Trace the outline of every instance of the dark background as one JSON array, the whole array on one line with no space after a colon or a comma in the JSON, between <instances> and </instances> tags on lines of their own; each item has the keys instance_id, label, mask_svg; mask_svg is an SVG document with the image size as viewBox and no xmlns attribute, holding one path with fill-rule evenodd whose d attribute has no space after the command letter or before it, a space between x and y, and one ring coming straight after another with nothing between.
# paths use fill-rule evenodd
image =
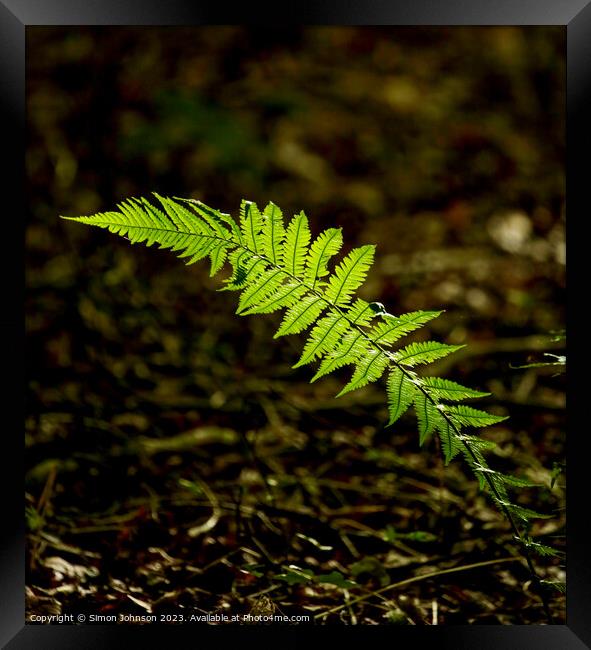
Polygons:
<instances>
[{"instance_id":1,"label":"dark background","mask_svg":"<svg viewBox=\"0 0 591 650\"><path fill-rule=\"evenodd\" d=\"M234 296L218 292L205 263L185 268L170 253L133 246L109 234L57 219L112 209L120 199L152 193L195 197L234 215L242 198L279 204L287 216L304 208L315 231L342 224L347 247L377 242L376 262L361 295L384 303L392 314L419 309L447 309L429 328L434 338L470 346L437 369L448 377L494 394L481 405L512 419L482 434L501 443L490 464L549 485L552 466L564 458L564 379L552 368L515 369L563 346L552 335L564 327L564 162L565 32L563 28L27 28L27 71L29 218L27 229L27 465L29 612L91 610L110 612L192 608L250 611L265 588L284 612L304 613L306 607L339 605L343 592L326 585L288 586L275 579L277 565L294 564L322 574L335 570L371 589L415 575L422 565L434 569L507 556L513 552L507 526L486 503L459 460L443 472L435 439L419 450L413 417L388 430L383 384L333 400L347 373L309 385L310 369L290 370L302 347L301 336L271 341L279 316L237 318ZM520 565L507 564L391 591L382 606L362 606L356 621L431 623L433 599L438 603L439 623L536 623L542 616ZM551 545L562 544L563 477L554 488L524 492L523 504L558 515L533 527ZM208 521L213 495L221 514L211 530L191 538L187 531ZM564 579L558 560L544 560L540 569L548 579ZM353 569L365 556L375 559L372 571ZM552 604L559 619L565 603L557 596ZM324 552L299 533L332 548Z\"/></svg>"}]
</instances>

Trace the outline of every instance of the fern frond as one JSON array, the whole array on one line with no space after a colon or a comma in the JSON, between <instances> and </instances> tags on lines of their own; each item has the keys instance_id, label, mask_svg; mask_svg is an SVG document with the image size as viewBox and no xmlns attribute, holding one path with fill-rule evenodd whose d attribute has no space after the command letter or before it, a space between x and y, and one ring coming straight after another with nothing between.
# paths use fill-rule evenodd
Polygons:
<instances>
[{"instance_id":1,"label":"fern frond","mask_svg":"<svg viewBox=\"0 0 591 650\"><path fill-rule=\"evenodd\" d=\"M187 210L179 203L169 198L161 196L154 192L154 196L159 200L167 214L178 230L193 233L202 234L208 230ZM118 205L124 213L126 208L125 203Z\"/></svg>"},{"instance_id":2,"label":"fern frond","mask_svg":"<svg viewBox=\"0 0 591 650\"><path fill-rule=\"evenodd\" d=\"M313 382L321 377L334 371L346 365L353 364L357 361L360 356L370 352L362 332L350 332L346 333L336 347L325 356L320 365L317 372L310 381Z\"/></svg>"},{"instance_id":3,"label":"fern frond","mask_svg":"<svg viewBox=\"0 0 591 650\"><path fill-rule=\"evenodd\" d=\"M254 282L264 270L265 266L264 260L260 257L256 257L248 251L236 250L229 254L229 261L233 268L232 274L225 282L225 286L219 289L219 291L234 290L240 290L250 283Z\"/></svg>"},{"instance_id":4,"label":"fern frond","mask_svg":"<svg viewBox=\"0 0 591 650\"><path fill-rule=\"evenodd\" d=\"M399 367L393 367L390 372L387 384L388 403L389 411L389 420L388 425L395 423L408 409L414 400L417 390L415 385L408 376Z\"/></svg>"},{"instance_id":5,"label":"fern frond","mask_svg":"<svg viewBox=\"0 0 591 650\"><path fill-rule=\"evenodd\" d=\"M213 277L223 266L227 258L228 252L230 245L226 244L221 244L211 249L209 256L211 261L210 268L210 277Z\"/></svg>"},{"instance_id":6,"label":"fern frond","mask_svg":"<svg viewBox=\"0 0 591 650\"><path fill-rule=\"evenodd\" d=\"M404 314L397 317L387 314L382 316L383 321L374 327L370 332L370 336L373 341L381 345L390 345L405 335L420 328L426 323L440 315L443 311L416 311L410 313Z\"/></svg>"},{"instance_id":7,"label":"fern frond","mask_svg":"<svg viewBox=\"0 0 591 650\"><path fill-rule=\"evenodd\" d=\"M328 350L333 349L336 344L348 327L348 321L343 315L337 313L333 313L321 319L311 332L302 354L298 362L291 367L297 368L310 362Z\"/></svg>"},{"instance_id":8,"label":"fern frond","mask_svg":"<svg viewBox=\"0 0 591 650\"><path fill-rule=\"evenodd\" d=\"M508 486L518 488L527 488L540 487L541 485L523 477L518 477L511 475L497 473L503 483Z\"/></svg>"},{"instance_id":9,"label":"fern frond","mask_svg":"<svg viewBox=\"0 0 591 650\"><path fill-rule=\"evenodd\" d=\"M326 306L326 302L321 298L316 295L308 295L299 302L289 308L285 314L282 322L274 337L275 338L285 335L298 333L306 329L315 322Z\"/></svg>"},{"instance_id":10,"label":"fern frond","mask_svg":"<svg viewBox=\"0 0 591 650\"><path fill-rule=\"evenodd\" d=\"M144 198L127 199L118 205L118 210L68 219L107 230L126 238L132 243L144 243L173 251L189 265L205 257L211 258L210 275L216 275L227 262L233 270L219 291L241 291L236 312L242 315L270 313L286 309L274 338L311 329L295 369L320 358L320 363L312 382L347 365L355 366L351 378L339 392L339 396L377 381L387 372L388 426L394 424L412 405L416 414L421 446L434 432L438 433L446 464L461 454L475 474L482 490L488 488L489 494L517 531L516 519L526 524L530 518L546 516L512 503L507 488L533 487L529 480L499 473L489 468L484 454L496 445L492 442L466 432L466 428L479 428L500 423L506 419L456 402L488 395L444 378L418 375L415 367L428 365L464 347L432 341L414 342L392 352L391 346L440 315L442 311L416 311L396 316L389 314L381 303L369 303L354 296L363 283L374 260L375 246L367 245L352 249L330 274L328 265L344 244L340 227L326 229L312 243L308 219L303 211L294 216L285 228L281 209L270 201L262 213L256 204L245 200L241 203L238 220L195 199L169 198L155 194L159 207ZM516 534L523 546L541 554L551 554L544 546L532 541L526 534Z\"/></svg>"},{"instance_id":11,"label":"fern frond","mask_svg":"<svg viewBox=\"0 0 591 650\"><path fill-rule=\"evenodd\" d=\"M240 313L244 315L270 313L282 308L291 306L303 296L306 292L306 288L299 284L292 281L282 285L274 292L255 306Z\"/></svg>"},{"instance_id":12,"label":"fern frond","mask_svg":"<svg viewBox=\"0 0 591 650\"><path fill-rule=\"evenodd\" d=\"M379 350L371 350L356 362L356 369L350 381L337 395L337 398L351 391L362 387L371 382L377 381L382 375L388 366L389 362L388 356Z\"/></svg>"},{"instance_id":13,"label":"fern frond","mask_svg":"<svg viewBox=\"0 0 591 650\"><path fill-rule=\"evenodd\" d=\"M524 545L535 553L543 557L560 557L564 555L564 553L546 545L533 541L530 537L526 540L521 540ZM559 590L564 592L561 586L564 587L563 583L558 583L558 587L556 583L549 581L541 581L543 582L547 582L558 588ZM518 537L516 541L520 541Z\"/></svg>"},{"instance_id":14,"label":"fern frond","mask_svg":"<svg viewBox=\"0 0 591 650\"><path fill-rule=\"evenodd\" d=\"M351 297L356 290L364 281L368 270L373 262L375 250L375 245L366 245L352 250L338 266L329 281L325 293L325 298L331 303L338 306L346 305L350 301Z\"/></svg>"},{"instance_id":15,"label":"fern frond","mask_svg":"<svg viewBox=\"0 0 591 650\"><path fill-rule=\"evenodd\" d=\"M373 303L368 303L362 299L358 299L347 309L346 314L351 324L358 327L368 325L373 318L377 316Z\"/></svg>"},{"instance_id":16,"label":"fern frond","mask_svg":"<svg viewBox=\"0 0 591 650\"><path fill-rule=\"evenodd\" d=\"M243 245L243 240L239 225L236 222L229 214L214 209L206 205L199 200L189 199L184 200L190 202L201 217L208 221L215 230L218 223L219 227L218 230L221 235L225 236L224 233L227 229L224 224L230 228L230 237L225 237L228 239ZM180 200L177 196L175 200Z\"/></svg>"},{"instance_id":17,"label":"fern frond","mask_svg":"<svg viewBox=\"0 0 591 650\"><path fill-rule=\"evenodd\" d=\"M488 466L485 458L483 452L492 450L496 448L496 443L479 437L474 435L467 435L463 434L458 437L463 445L462 454L477 478L481 490L485 490L488 485L493 491L492 497L496 504L501 507L501 501L508 501L509 500L505 486L500 486L493 481L485 473L480 471L482 467Z\"/></svg>"},{"instance_id":18,"label":"fern frond","mask_svg":"<svg viewBox=\"0 0 591 650\"><path fill-rule=\"evenodd\" d=\"M442 416L436 405L429 397L427 393L416 393L414 403L419 425L419 444L422 446L425 441L434 431Z\"/></svg>"},{"instance_id":19,"label":"fern frond","mask_svg":"<svg viewBox=\"0 0 591 650\"><path fill-rule=\"evenodd\" d=\"M285 236L285 230L282 212L274 203L270 202L266 207L263 213L264 219L262 230L262 234L263 252L273 265L278 265L282 255L282 243Z\"/></svg>"},{"instance_id":20,"label":"fern frond","mask_svg":"<svg viewBox=\"0 0 591 650\"><path fill-rule=\"evenodd\" d=\"M239 314L250 307L264 301L267 297L275 292L283 283L287 276L281 269L276 269L265 270L251 283L248 284L243 290L239 300L239 304L236 313Z\"/></svg>"},{"instance_id":21,"label":"fern frond","mask_svg":"<svg viewBox=\"0 0 591 650\"><path fill-rule=\"evenodd\" d=\"M282 265L290 275L300 278L303 272L311 236L307 218L303 211L291 219L286 232L285 241L283 246Z\"/></svg>"},{"instance_id":22,"label":"fern frond","mask_svg":"<svg viewBox=\"0 0 591 650\"><path fill-rule=\"evenodd\" d=\"M528 479L522 477L518 477L501 473L486 466L476 466L475 469L480 472L489 474L494 479L492 480L503 485L520 488L525 487L538 487L541 485L532 482Z\"/></svg>"},{"instance_id":23,"label":"fern frond","mask_svg":"<svg viewBox=\"0 0 591 650\"><path fill-rule=\"evenodd\" d=\"M446 418L441 417L435 422L435 427L439 435L444 456L445 465L447 465L459 454L463 451L462 441L458 437L451 424Z\"/></svg>"},{"instance_id":24,"label":"fern frond","mask_svg":"<svg viewBox=\"0 0 591 650\"><path fill-rule=\"evenodd\" d=\"M179 257L189 257L188 265L208 255L217 247L229 248L233 243L230 235L226 236L217 232L205 221L196 214L188 210L178 202L156 195L165 210L160 210L144 199L130 199L119 204L119 212L99 213L90 217L64 218L107 229L112 232L128 238L133 243L145 242L149 245L156 243L162 248L168 248L176 252L182 251Z\"/></svg>"},{"instance_id":25,"label":"fern frond","mask_svg":"<svg viewBox=\"0 0 591 650\"><path fill-rule=\"evenodd\" d=\"M460 434L458 437L460 441L464 442L470 450L481 452L479 451L481 450L487 451L495 449L497 445L494 441L484 439L477 436L473 435ZM476 472L481 465L476 465L475 470ZM486 466L485 460L483 461L481 466Z\"/></svg>"},{"instance_id":26,"label":"fern frond","mask_svg":"<svg viewBox=\"0 0 591 650\"><path fill-rule=\"evenodd\" d=\"M501 502L501 505L508 509L512 513L524 522L527 522L531 519L548 519L553 516L550 514L540 513L528 508L523 507L518 505L511 502Z\"/></svg>"},{"instance_id":27,"label":"fern frond","mask_svg":"<svg viewBox=\"0 0 591 650\"><path fill-rule=\"evenodd\" d=\"M423 386L429 390L430 394L439 399L450 401L458 401L468 399L485 397L490 395L490 393L482 392L471 389L449 380L437 377L423 377L422 382Z\"/></svg>"},{"instance_id":28,"label":"fern frond","mask_svg":"<svg viewBox=\"0 0 591 650\"><path fill-rule=\"evenodd\" d=\"M466 346L464 345L449 345L433 341L415 342L398 351L395 358L397 362L405 366L412 367L417 365L431 363L448 355Z\"/></svg>"},{"instance_id":29,"label":"fern frond","mask_svg":"<svg viewBox=\"0 0 591 650\"><path fill-rule=\"evenodd\" d=\"M226 218L230 215L223 215L218 211L208 207L200 201L192 199L186 199L178 197L174 197L175 201L189 204L202 219L208 223L212 230L218 234L221 238L230 239L231 235L223 224L230 225L235 233L240 233L233 219L229 222Z\"/></svg>"},{"instance_id":30,"label":"fern frond","mask_svg":"<svg viewBox=\"0 0 591 650\"><path fill-rule=\"evenodd\" d=\"M257 206L252 201L243 200L240 209L240 227L247 247L256 254L262 251L262 243L259 236L263 226L263 217Z\"/></svg>"},{"instance_id":31,"label":"fern frond","mask_svg":"<svg viewBox=\"0 0 591 650\"><path fill-rule=\"evenodd\" d=\"M484 427L501 422L509 418L506 416L496 416L480 410L463 405L452 405L445 407L445 411L451 418L455 422L462 426L475 427Z\"/></svg>"},{"instance_id":32,"label":"fern frond","mask_svg":"<svg viewBox=\"0 0 591 650\"><path fill-rule=\"evenodd\" d=\"M304 282L309 285L314 289L319 280L328 274L327 266L330 258L337 254L341 247L343 242L342 235L342 229L338 228L331 228L321 233L313 243L307 255L304 277Z\"/></svg>"}]
</instances>

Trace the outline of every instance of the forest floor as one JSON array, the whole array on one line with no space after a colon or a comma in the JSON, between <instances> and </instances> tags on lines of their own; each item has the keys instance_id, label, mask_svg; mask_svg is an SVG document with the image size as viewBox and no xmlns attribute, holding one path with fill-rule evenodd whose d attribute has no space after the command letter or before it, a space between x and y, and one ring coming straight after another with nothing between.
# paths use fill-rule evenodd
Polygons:
<instances>
[{"instance_id":1,"label":"forest floor","mask_svg":"<svg viewBox=\"0 0 591 650\"><path fill-rule=\"evenodd\" d=\"M552 516L532 521L531 537L565 551L565 474L554 471L564 463L566 420L565 376L556 366L522 367L564 354L565 340L555 340L565 321L564 97L564 30L559 28L257 28L231 27L191 28L47 28L27 30L27 158L29 217L26 228L27 395L26 401L27 614L171 615L266 614L305 616L317 624L535 624L547 621L510 529L460 457L445 468L435 437L419 448L416 420L409 413L389 428L383 383L334 399L349 374L347 368L310 385L311 369L291 369L302 350L302 335L273 341L278 316L237 318L234 295L222 293L203 263L186 267L169 252L135 246L113 235L57 218L110 210L126 196L191 196L235 215L242 198L277 203L288 217L304 208L314 235L328 227L343 226L344 252L360 244L377 243L376 258L360 297L382 302L390 313L445 309L424 331L439 341L468 346L432 367L433 372L492 395L474 405L510 419L481 433L498 444L488 457L493 469L527 478L541 486L516 492L517 503ZM533 558L543 580L565 582L565 556ZM565 623L565 595L553 589L550 604L555 623Z\"/></svg>"}]
</instances>

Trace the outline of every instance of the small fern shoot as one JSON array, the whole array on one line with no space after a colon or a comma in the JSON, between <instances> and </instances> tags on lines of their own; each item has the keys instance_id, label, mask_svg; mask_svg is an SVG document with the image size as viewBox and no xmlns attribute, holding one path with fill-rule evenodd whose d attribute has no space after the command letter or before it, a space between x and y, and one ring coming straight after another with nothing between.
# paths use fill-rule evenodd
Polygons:
<instances>
[{"instance_id":1,"label":"small fern shoot","mask_svg":"<svg viewBox=\"0 0 591 650\"><path fill-rule=\"evenodd\" d=\"M412 407L416 413L420 445L434 435L439 435L446 465L459 454L464 457L480 484L507 519L535 580L540 584L528 551L541 550L540 555L547 555L546 547L537 544L526 534L529 519L544 516L513 503L508 491L530 484L523 479L507 476L491 469L483 453L495 445L465 430L498 424L506 419L460 403L488 395L443 378L420 376L419 370L465 346L432 341L414 342L401 347L400 340L440 315L442 311L416 311L396 316L388 313L380 303L369 303L355 296L374 262L375 246L367 245L352 249L330 272L329 266L343 246L342 229L329 227L312 241L308 218L302 211L285 223L280 207L271 202L261 211L254 202L242 200L237 220L196 200L164 197L155 194L159 207L144 198L131 198L119 204L117 210L83 217L63 218L106 229L131 241L170 249L191 264L209 257L211 276L216 275L227 262L233 271L220 290L240 291L237 310L240 315L267 314L284 310L283 317L273 338L309 331L302 353L293 368L313 363L320 364L310 381L315 381L345 366L352 366L351 378L337 395L343 395L377 381L385 375L390 427Z\"/></svg>"}]
</instances>

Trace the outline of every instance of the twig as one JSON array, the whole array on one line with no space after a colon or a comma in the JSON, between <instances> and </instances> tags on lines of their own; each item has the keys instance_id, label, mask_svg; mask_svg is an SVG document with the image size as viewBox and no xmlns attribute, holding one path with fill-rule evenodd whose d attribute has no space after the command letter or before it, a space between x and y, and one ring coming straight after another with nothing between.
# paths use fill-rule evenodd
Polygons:
<instances>
[{"instance_id":1,"label":"twig","mask_svg":"<svg viewBox=\"0 0 591 650\"><path fill-rule=\"evenodd\" d=\"M315 619L327 616L342 609L363 601L392 589L407 585L412 583L439 576L473 569L496 564L510 562L520 561L519 557L509 557L481 562L437 571L412 577L404 580L387 586L363 596L358 597L342 605L337 606L314 616Z\"/></svg>"},{"instance_id":2,"label":"twig","mask_svg":"<svg viewBox=\"0 0 591 650\"><path fill-rule=\"evenodd\" d=\"M193 481L198 484L212 506L212 512L210 516L203 524L190 528L187 532L190 538L196 537L213 529L219 521L221 513L219 501L213 492L205 482L198 478L194 478Z\"/></svg>"},{"instance_id":3,"label":"twig","mask_svg":"<svg viewBox=\"0 0 591 650\"><path fill-rule=\"evenodd\" d=\"M351 605L350 595L348 590L346 588L344 591L344 595L347 607L348 610L351 618L351 622L353 625L357 625L357 618L353 609Z\"/></svg>"},{"instance_id":4,"label":"twig","mask_svg":"<svg viewBox=\"0 0 591 650\"><path fill-rule=\"evenodd\" d=\"M48 510L52 495L57 474L57 465L52 465L42 492L38 501L36 509L44 525L45 522L45 515ZM35 544L31 553L30 566L31 570L35 568L41 547L43 542L39 539Z\"/></svg>"}]
</instances>

